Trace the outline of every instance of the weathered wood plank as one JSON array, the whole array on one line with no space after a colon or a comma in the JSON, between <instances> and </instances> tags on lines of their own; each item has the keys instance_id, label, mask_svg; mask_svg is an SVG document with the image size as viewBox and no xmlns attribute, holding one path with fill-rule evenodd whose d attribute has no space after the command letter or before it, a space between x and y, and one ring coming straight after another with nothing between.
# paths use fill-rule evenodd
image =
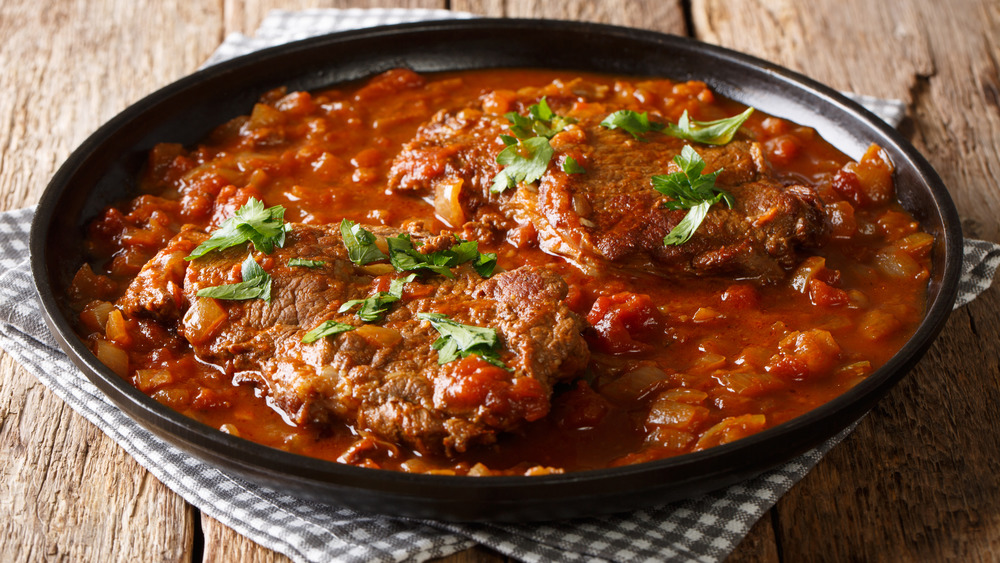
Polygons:
<instances>
[{"instance_id":1,"label":"weathered wood plank","mask_svg":"<svg viewBox=\"0 0 1000 563\"><path fill-rule=\"evenodd\" d=\"M446 0L282 0L223 0L224 26L227 34L235 32L252 35L269 11L278 9L291 11L318 8L403 8L444 9L448 6Z\"/></svg>"},{"instance_id":2,"label":"weathered wood plank","mask_svg":"<svg viewBox=\"0 0 1000 563\"><path fill-rule=\"evenodd\" d=\"M5 0L0 6L0 72L5 88L0 100L0 209L11 209L34 203L56 168L81 141L107 119L147 93L196 67L219 39L219 26L205 22L205 14L187 3L173 4L112 0L100 3ZM194 534L194 513L186 503L153 478L113 442L76 414L4 354L0 363L0 473L0 561L68 560L75 561L189 561Z\"/></svg>"},{"instance_id":3,"label":"weathered wood plank","mask_svg":"<svg viewBox=\"0 0 1000 563\"><path fill-rule=\"evenodd\" d=\"M934 71L924 31L909 2L865 2L826 0L811 3L807 9L796 0L693 0L692 17L698 39L756 55L818 79L838 89L907 100L915 76L924 76Z\"/></svg>"},{"instance_id":4,"label":"weathered wood plank","mask_svg":"<svg viewBox=\"0 0 1000 563\"><path fill-rule=\"evenodd\" d=\"M726 563L777 563L781 560L776 540L776 536L773 524L771 511L768 511L756 522L742 541L726 560Z\"/></svg>"},{"instance_id":5,"label":"weathered wood plank","mask_svg":"<svg viewBox=\"0 0 1000 563\"><path fill-rule=\"evenodd\" d=\"M0 527L0 561L36 561L44 559L75 561L122 561L137 558L149 561L189 561L194 536L192 511L183 501L144 470L120 447L75 413L4 354L0 367L4 377L0 394L0 455L5 461L0 466Z\"/></svg>"},{"instance_id":6,"label":"weathered wood plank","mask_svg":"<svg viewBox=\"0 0 1000 563\"><path fill-rule=\"evenodd\" d=\"M1000 475L997 404L1000 394L996 373L1000 372L1000 330L995 312L1000 305L998 291L994 289L952 316L941 337L918 367L882 401L847 441L833 452L778 504L778 538L784 560L812 560L821 555L823 560L992 560L1000 550ZM947 3L879 3L831 1L812 2L809 10L796 10L790 2L695 2L693 17L698 37L763 57L801 71L835 87L907 100L913 120L903 127L949 185L969 235L996 240L1000 235L997 213L1000 209L1000 118L998 66L1000 19L996 3L975 0Z\"/></svg>"},{"instance_id":7,"label":"weathered wood plank","mask_svg":"<svg viewBox=\"0 0 1000 563\"><path fill-rule=\"evenodd\" d=\"M201 524L204 537L204 563L226 563L230 562L251 563L288 563L292 560L281 554L263 547L240 535L207 515L201 514Z\"/></svg>"},{"instance_id":8,"label":"weathered wood plank","mask_svg":"<svg viewBox=\"0 0 1000 563\"><path fill-rule=\"evenodd\" d=\"M451 5L452 9L469 12L490 17L530 18L557 19L613 24L648 29L677 34L685 34L684 12L680 1L618 2L607 0L596 1L589 0L452 0Z\"/></svg>"}]
</instances>

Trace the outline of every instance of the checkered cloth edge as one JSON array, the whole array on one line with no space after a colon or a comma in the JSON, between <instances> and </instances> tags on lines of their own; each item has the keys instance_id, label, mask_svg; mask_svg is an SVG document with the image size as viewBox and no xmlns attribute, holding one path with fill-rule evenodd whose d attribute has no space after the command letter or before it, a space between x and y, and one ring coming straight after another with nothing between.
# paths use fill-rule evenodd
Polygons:
<instances>
[{"instance_id":1,"label":"checkered cloth edge","mask_svg":"<svg viewBox=\"0 0 1000 563\"><path fill-rule=\"evenodd\" d=\"M421 561L454 553L480 543L521 561L721 561L739 543L753 523L854 427L779 468L742 483L693 499L622 515L540 524L473 524L407 520L367 514L296 498L238 479L180 451L149 433L110 403L62 353L42 320L28 262L28 235L33 208L0 213L0 346L76 411L116 441L158 479L202 511L258 543L301 561ZM374 25L470 15L438 10L312 10L300 12L273 12L262 24L256 37L229 36L208 64L257 49L319 34ZM966 304L989 286L1000 260L1000 247L987 241L966 240L964 271L958 305ZM893 125L902 117L902 106L896 101L861 99Z\"/></svg>"}]
</instances>

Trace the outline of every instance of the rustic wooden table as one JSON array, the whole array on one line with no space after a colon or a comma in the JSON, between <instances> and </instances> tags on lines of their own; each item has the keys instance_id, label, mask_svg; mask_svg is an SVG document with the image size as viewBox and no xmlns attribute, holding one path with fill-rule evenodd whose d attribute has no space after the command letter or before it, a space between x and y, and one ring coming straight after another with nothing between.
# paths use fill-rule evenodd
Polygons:
<instances>
[{"instance_id":1,"label":"rustic wooden table","mask_svg":"<svg viewBox=\"0 0 1000 563\"><path fill-rule=\"evenodd\" d=\"M0 210L32 205L61 161L100 124L142 96L196 69L229 32L252 33L268 10L389 5L463 10L482 15L592 20L682 34L750 53L802 72L839 89L905 100L909 114L901 129L930 160L950 188L962 217L966 236L1000 241L1000 2L993 0L934 1L796 0L545 0L412 0L405 2L334 0L2 0L0 18ZM732 555L731 561L992 560L1000 559L1000 338L1000 289L995 288L952 315L941 336L915 370L884 399L847 440L836 448L761 520ZM0 560L143 561L266 561L286 559L247 540L202 514L153 478L113 442L71 410L5 354L0 358ZM497 561L505 558L482 548L451 556L448 561Z\"/></svg>"}]
</instances>

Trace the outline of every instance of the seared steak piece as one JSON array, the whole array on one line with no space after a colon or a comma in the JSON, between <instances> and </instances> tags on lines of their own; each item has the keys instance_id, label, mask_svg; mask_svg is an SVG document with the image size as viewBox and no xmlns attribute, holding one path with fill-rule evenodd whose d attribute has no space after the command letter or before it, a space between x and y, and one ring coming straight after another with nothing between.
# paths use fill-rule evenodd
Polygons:
<instances>
[{"instance_id":1,"label":"seared steak piece","mask_svg":"<svg viewBox=\"0 0 1000 563\"><path fill-rule=\"evenodd\" d=\"M504 147L499 135L511 133L507 119L473 108L440 113L422 127L394 161L390 177L390 189L435 195L440 202L443 190L458 190L463 219L476 219L488 201L514 224L533 224L543 250L569 258L586 270L608 266L650 271L663 275L722 275L766 282L781 279L785 270L797 262L796 249L818 245L826 230L819 199L810 187L782 185L772 176L759 144L741 139L720 147L692 143L657 133L648 133L643 143L624 131L604 128L599 123L619 106L601 103L602 90L573 84L557 90L552 87L528 93L520 102L521 111L547 92L549 104L560 114L578 120L550 140L555 153L543 178L536 184L522 184L501 194L489 193L494 178L501 170L495 158ZM679 168L671 161L690 143L707 163L706 172L723 169L715 184L735 196L735 209L715 204L691 241L679 246L664 246L663 239L685 216L686 210L667 210L662 204L665 198L651 187L651 176L675 172ZM570 156L585 168L585 174L568 174L561 166ZM571 97L552 95L566 90L578 93Z\"/></svg>"},{"instance_id":2,"label":"seared steak piece","mask_svg":"<svg viewBox=\"0 0 1000 563\"><path fill-rule=\"evenodd\" d=\"M296 424L324 425L339 420L354 425L358 431L410 446L419 451L450 454L495 441L497 435L547 415L553 383L570 378L587 364L589 352L581 335L582 321L563 304L568 289L563 279L543 268L524 267L483 279L467 264L453 269L455 279L426 274L405 285L402 297L379 323L364 324L352 311L337 313L342 303L386 291L392 278L403 277L384 264L357 266L349 261L338 227L292 226L283 247L266 256L244 246L214 252L182 265L172 259L206 237L185 230L150 263L185 267L182 281L178 281L175 267L166 268L167 275L141 272L118 304L131 315L172 315L182 318L181 330L200 360L222 367L235 381L253 383ZM441 335L417 313L441 313L462 324L496 328L501 344L499 358L511 371L497 367L473 355L441 365L432 344ZM199 308L196 294L201 288L241 282L241 262L251 253L272 278L271 300L215 300L212 307ZM326 320L354 325L357 329L303 344L303 336ZM450 234L427 238L414 233L413 238L425 242L420 251L448 248L456 241ZM322 266L311 268L287 265L291 258L325 261ZM204 318L216 303L223 310L221 321ZM374 228L376 236L399 233ZM180 297L173 288L179 283L184 287Z\"/></svg>"}]
</instances>

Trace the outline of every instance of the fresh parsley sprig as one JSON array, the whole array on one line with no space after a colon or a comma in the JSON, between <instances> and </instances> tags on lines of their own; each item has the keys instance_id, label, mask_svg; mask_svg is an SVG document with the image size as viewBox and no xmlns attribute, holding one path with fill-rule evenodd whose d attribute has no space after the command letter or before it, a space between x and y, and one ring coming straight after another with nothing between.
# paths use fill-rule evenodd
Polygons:
<instances>
[{"instance_id":1,"label":"fresh parsley sprig","mask_svg":"<svg viewBox=\"0 0 1000 563\"><path fill-rule=\"evenodd\" d=\"M441 250L426 254L420 253L407 232L394 237L389 237L385 239L388 246L390 262L397 271L412 271L425 270L442 275L449 278L454 278L451 268L471 261L474 269L484 278L489 278L496 266L496 253L479 253L477 241L465 241L457 237L458 243L448 249Z\"/></svg>"},{"instance_id":2,"label":"fresh parsley sprig","mask_svg":"<svg viewBox=\"0 0 1000 563\"><path fill-rule=\"evenodd\" d=\"M681 171L666 175L652 176L653 189L673 199L664 202L663 206L673 210L688 209L688 213L666 236L663 241L665 246L683 244L690 240L707 215L709 207L723 200L730 209L735 203L732 195L722 189L715 187L715 181L721 169L708 174L701 174L707 164L690 145L685 145L680 155L674 157L674 162L680 167Z\"/></svg>"},{"instance_id":3,"label":"fresh parsley sprig","mask_svg":"<svg viewBox=\"0 0 1000 563\"><path fill-rule=\"evenodd\" d=\"M611 113L600 124L609 129L621 129L629 133L637 140L646 141L645 133L660 132L684 140L714 145L724 145L730 142L735 134L754 111L752 107L739 114L728 118L704 122L690 119L686 109L677 123L661 123L650 120L647 112L640 113L630 110L621 110Z\"/></svg>"},{"instance_id":4,"label":"fresh parsley sprig","mask_svg":"<svg viewBox=\"0 0 1000 563\"><path fill-rule=\"evenodd\" d=\"M351 261L360 265L364 265L389 258L375 244L376 238L374 234L353 222L347 219L342 219L340 226L340 230L344 244L348 251L348 256Z\"/></svg>"},{"instance_id":5,"label":"fresh parsley sprig","mask_svg":"<svg viewBox=\"0 0 1000 563\"><path fill-rule=\"evenodd\" d=\"M632 110L618 110L608 115L600 124L602 126L608 129L621 129L632 135L635 139L645 142L646 140L643 135L650 132L660 131L666 128L664 124L649 120L648 112L639 113Z\"/></svg>"},{"instance_id":6,"label":"fresh parsley sprig","mask_svg":"<svg viewBox=\"0 0 1000 563\"><path fill-rule=\"evenodd\" d=\"M570 124L576 123L576 119L566 116L558 116L548 105L546 97L542 97L538 103L528 107L529 116L523 116L513 111L505 114L505 118L511 123L510 129L518 138L523 140L535 137L542 137L550 139L563 130Z\"/></svg>"},{"instance_id":7,"label":"fresh parsley sprig","mask_svg":"<svg viewBox=\"0 0 1000 563\"><path fill-rule=\"evenodd\" d=\"M214 250L221 250L239 245L250 241L257 250L266 254L273 252L275 246L280 247L284 245L286 229L283 219L285 208L279 205L265 209L261 201L251 197L248 202L237 210L233 217L229 218L202 243L191 252L185 259L189 261L200 257Z\"/></svg>"},{"instance_id":8,"label":"fresh parsley sprig","mask_svg":"<svg viewBox=\"0 0 1000 563\"><path fill-rule=\"evenodd\" d=\"M450 319L447 315L436 313L418 313L417 318L428 321L431 325L441 336L432 344L432 348L438 351L438 364L442 365L460 358L465 358L471 354L475 354L485 361L498 367L511 371L500 359L499 354L500 343L495 329L462 324Z\"/></svg>"},{"instance_id":9,"label":"fresh parsley sprig","mask_svg":"<svg viewBox=\"0 0 1000 563\"><path fill-rule=\"evenodd\" d=\"M312 343L322 338L335 335L353 330L357 328L351 325L334 321L327 320L305 334L300 342L308 344Z\"/></svg>"},{"instance_id":10,"label":"fresh parsley sprig","mask_svg":"<svg viewBox=\"0 0 1000 563\"><path fill-rule=\"evenodd\" d=\"M727 118L704 122L689 119L688 112L685 110L677 124L667 124L668 134L686 140L715 145L724 145L730 142L735 134L747 119L754 112L754 108L750 107L740 114Z\"/></svg>"},{"instance_id":11,"label":"fresh parsley sprig","mask_svg":"<svg viewBox=\"0 0 1000 563\"><path fill-rule=\"evenodd\" d=\"M496 156L496 162L504 167L494 178L490 191L494 193L501 193L522 183L532 183L539 180L545 174L554 152L549 140L569 125L577 122L572 117L555 115L544 96L537 104L531 105L528 109L529 116L523 116L515 112L506 112L505 117L510 124L510 129L514 136L499 135L506 147Z\"/></svg>"},{"instance_id":12,"label":"fresh parsley sprig","mask_svg":"<svg viewBox=\"0 0 1000 563\"><path fill-rule=\"evenodd\" d=\"M209 297L226 300L246 300L259 298L269 303L271 295L272 278L254 259L250 254L241 266L242 282L202 288L195 294L199 297Z\"/></svg>"},{"instance_id":13,"label":"fresh parsley sprig","mask_svg":"<svg viewBox=\"0 0 1000 563\"><path fill-rule=\"evenodd\" d=\"M402 278L392 279L388 292L379 292L367 298L350 300L342 304L338 312L346 312L360 305L357 315L364 322L377 322L381 320L391 304L401 299L405 284L411 282L418 276L414 273Z\"/></svg>"},{"instance_id":14,"label":"fresh parsley sprig","mask_svg":"<svg viewBox=\"0 0 1000 563\"><path fill-rule=\"evenodd\" d=\"M520 183L532 183L538 181L545 173L555 151L546 137L534 137L519 142L508 136L501 136L506 146L496 157L496 162L504 167L502 171L495 176L490 191L494 193L499 193L515 187Z\"/></svg>"}]
</instances>

